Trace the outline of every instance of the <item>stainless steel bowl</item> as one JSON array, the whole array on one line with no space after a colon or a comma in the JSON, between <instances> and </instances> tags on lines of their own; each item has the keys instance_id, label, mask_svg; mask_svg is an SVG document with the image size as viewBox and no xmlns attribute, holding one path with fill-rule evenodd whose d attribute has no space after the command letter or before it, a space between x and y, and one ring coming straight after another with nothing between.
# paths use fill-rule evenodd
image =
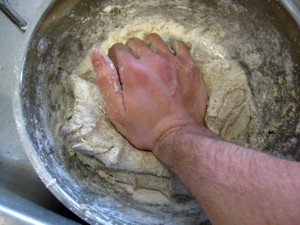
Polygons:
<instances>
[{"instance_id":1,"label":"stainless steel bowl","mask_svg":"<svg viewBox=\"0 0 300 225\"><path fill-rule=\"evenodd\" d=\"M25 40L27 44L27 49L24 59L18 85L16 89L15 110L15 116L20 136L27 154L38 175L55 196L70 209L82 218L91 223L98 224L187 224L188 218L196 212L178 212L163 211L156 205L141 207L140 203L133 200L127 193L116 190L102 178L81 163L75 156L71 156L64 151L63 146L57 144L51 124L50 111L53 110L49 100L51 91L49 87L51 83L59 82L59 74L64 68L56 65L56 61L64 57L67 58L72 54L80 58L84 56L93 43L83 46L79 39L85 32L79 33L79 38L74 37L75 30L84 31L84 25L80 21L111 2L92 0L74 1L70 0L62 1L54 1L46 0L36 16L36 20L29 24ZM248 10L241 13L232 9L224 9L217 4L217 0L205 0L201 1L157 1L157 6L164 5L158 11L168 8L168 4L182 4L196 11L201 4L211 8L211 12L219 12L215 14L230 23L237 24L242 28L235 35L249 34L249 38L255 39L255 34L260 34L267 29L273 29L283 37L283 46L291 50L290 53L294 66L292 74L296 98L292 101L300 98L300 17L299 11L293 1L284 0L280 1L232 1L236 4L241 5ZM268 144L270 148L278 144L283 144L290 138L295 138L299 144L299 136L293 135L300 118L300 103L295 107L298 111L287 117L289 122L278 134L270 134L276 142ZM247 73L250 84L255 74L240 58L239 52L231 52L233 58L240 62ZM299 157L299 145L295 145L282 154L287 155L292 159ZM285 75L278 66L274 73L274 81L276 84L276 77ZM206 220L205 215L201 214L197 223L201 223ZM126 5L128 1L120 1L114 0L115 4ZM290 101L284 93L280 101ZM257 43L257 51L264 51L259 48L261 43ZM270 67L273 63L266 63L262 65ZM266 35L266 43L272 41ZM229 29L227 36L233 35ZM258 95L264 92L257 89ZM66 30L71 31L66 36ZM264 113L268 113L267 107ZM75 60L74 65L79 62ZM227 10L226 14L221 13Z\"/></svg>"}]
</instances>

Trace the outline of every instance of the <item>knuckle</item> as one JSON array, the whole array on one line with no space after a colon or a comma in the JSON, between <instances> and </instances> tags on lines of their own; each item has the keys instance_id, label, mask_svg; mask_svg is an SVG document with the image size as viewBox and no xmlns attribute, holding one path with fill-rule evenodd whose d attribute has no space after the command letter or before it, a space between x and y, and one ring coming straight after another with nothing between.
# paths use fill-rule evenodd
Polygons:
<instances>
[{"instance_id":1,"label":"knuckle","mask_svg":"<svg viewBox=\"0 0 300 225\"><path fill-rule=\"evenodd\" d=\"M135 73L133 74L137 74L141 73L141 67L139 63L135 61L129 60L126 67L127 67L128 72Z\"/></svg>"},{"instance_id":2,"label":"knuckle","mask_svg":"<svg viewBox=\"0 0 300 225\"><path fill-rule=\"evenodd\" d=\"M127 75L137 70L137 65L136 67L137 62L134 62L132 59L124 58L122 66L121 65L118 69L120 74L121 73L122 75ZM127 76L123 76L125 77Z\"/></svg>"},{"instance_id":3,"label":"knuckle","mask_svg":"<svg viewBox=\"0 0 300 225\"><path fill-rule=\"evenodd\" d=\"M140 63L129 60L127 64L126 65L123 70L122 83L125 84L134 84L139 81L139 78L144 77L145 73L145 72L143 68L140 64Z\"/></svg>"},{"instance_id":4,"label":"knuckle","mask_svg":"<svg viewBox=\"0 0 300 225\"><path fill-rule=\"evenodd\" d=\"M189 72L193 75L198 75L199 74L199 70L197 65L193 62L191 63L190 64L188 67Z\"/></svg>"},{"instance_id":5,"label":"knuckle","mask_svg":"<svg viewBox=\"0 0 300 225\"><path fill-rule=\"evenodd\" d=\"M167 64L168 66L168 62L166 58L162 56L157 54L157 55L154 56L153 59L156 64L161 67L166 67Z\"/></svg>"}]
</instances>

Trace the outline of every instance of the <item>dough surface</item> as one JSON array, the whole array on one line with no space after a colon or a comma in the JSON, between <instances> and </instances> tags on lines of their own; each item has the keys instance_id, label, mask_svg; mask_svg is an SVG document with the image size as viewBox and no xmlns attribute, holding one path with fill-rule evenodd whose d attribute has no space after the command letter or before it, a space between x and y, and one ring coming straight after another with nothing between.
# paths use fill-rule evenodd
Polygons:
<instances>
[{"instance_id":1,"label":"dough surface","mask_svg":"<svg viewBox=\"0 0 300 225\"><path fill-rule=\"evenodd\" d=\"M76 151L77 155L85 164L89 164L96 169L100 171L99 174L111 180L131 185L136 189L141 188L153 190L157 190L168 198L177 194L189 195L188 191L174 175L163 165L159 162L151 152L137 150L128 143L116 130L105 115L104 104L100 93L95 83L95 76L88 54L81 64L74 70L66 83L66 88L72 93L71 100L65 104L69 115L62 129L63 134L67 136L71 148ZM234 61L230 59L221 47L210 42L210 37L201 36L201 30L185 28L179 24L158 16L149 18L137 18L130 24L115 30L107 35L107 39L98 46L93 47L99 47L106 52L115 43L124 42L131 37L138 37L142 39L145 34L155 32L161 35L163 39L169 42L173 39L179 39L191 43L192 47L191 51L202 72L209 99L207 114L205 120L208 127L214 132L224 138L238 143L251 146L256 139L254 126L257 116L251 93L244 70ZM98 164L92 163L90 155L98 160Z\"/></svg>"}]
</instances>

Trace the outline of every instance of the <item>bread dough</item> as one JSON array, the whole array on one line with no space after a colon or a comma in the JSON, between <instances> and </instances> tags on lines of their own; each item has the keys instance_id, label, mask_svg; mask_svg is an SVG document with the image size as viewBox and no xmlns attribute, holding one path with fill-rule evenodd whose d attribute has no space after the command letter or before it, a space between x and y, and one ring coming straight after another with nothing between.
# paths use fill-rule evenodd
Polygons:
<instances>
[{"instance_id":1,"label":"bread dough","mask_svg":"<svg viewBox=\"0 0 300 225\"><path fill-rule=\"evenodd\" d=\"M237 63L231 60L214 60L201 66L203 75L205 82L207 91L209 96L209 100L207 112L205 120L208 128L223 138L240 144L254 147L256 138L255 130L257 118L257 113L252 98L251 91L247 84L247 78L243 69L240 68Z\"/></svg>"},{"instance_id":2,"label":"bread dough","mask_svg":"<svg viewBox=\"0 0 300 225\"><path fill-rule=\"evenodd\" d=\"M95 82L95 76L88 54L83 61L73 72L65 86L69 91L71 100L65 103L66 110L68 115L61 130L63 134L67 136L70 146L84 163L98 169L100 175L114 181L132 185L136 189L141 188L157 190L169 198L177 194L189 195L188 191L174 175L163 165L159 162L151 152L137 150L126 141L116 130L107 118L104 109L103 99ZM247 78L242 68L234 61L230 59L222 48L211 42L210 36L201 36L201 30L187 28L173 21L169 21L159 16L148 18L137 18L130 24L115 30L107 35L107 39L98 46L106 52L114 43L123 42L132 37L143 38L145 34L155 32L159 34L168 42L175 38L191 43L192 47L191 51L202 72L209 99L207 114L205 120L208 127L214 132L224 138L242 144L251 146L251 140L255 140L255 123L257 115L252 99L252 95L247 83ZM95 162L90 160L92 155L99 162L95 167Z\"/></svg>"}]
</instances>

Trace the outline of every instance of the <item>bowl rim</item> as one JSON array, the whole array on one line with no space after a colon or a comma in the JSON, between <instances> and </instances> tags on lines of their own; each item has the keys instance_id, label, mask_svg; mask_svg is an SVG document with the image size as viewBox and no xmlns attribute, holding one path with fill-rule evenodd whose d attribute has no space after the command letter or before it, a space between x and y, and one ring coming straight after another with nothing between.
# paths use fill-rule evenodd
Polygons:
<instances>
[{"instance_id":1,"label":"bowl rim","mask_svg":"<svg viewBox=\"0 0 300 225\"><path fill-rule=\"evenodd\" d=\"M82 209L81 205L73 199L70 195L66 193L63 189L56 181L55 177L53 177L45 167L41 159L38 155L33 146L30 139L25 126L24 115L22 107L22 98L21 94L22 86L22 78L23 78L26 61L26 57L28 53L30 46L35 34L43 20L47 15L56 1L57 0L44 0L43 2L32 17L32 20L28 23L28 27L24 35L23 41L20 44L25 50L23 54L18 55L17 62L19 62L16 66L17 71L15 75L15 86L13 89L12 103L13 105L13 112L18 134L26 154L30 162L38 176L55 197L61 202L69 209L77 215L89 223L93 223L108 224L106 220L98 215L97 216Z\"/></svg>"},{"instance_id":2,"label":"bowl rim","mask_svg":"<svg viewBox=\"0 0 300 225\"><path fill-rule=\"evenodd\" d=\"M22 108L21 83L24 73L26 58L28 52L33 38L39 26L56 1L57 0L44 0L40 7L33 16L24 35L24 40L19 44L26 49L24 53L17 56L17 60L18 64L16 66L17 71L15 75L15 86L13 89L13 111L18 134L26 154L28 157L31 164L39 177L48 189L53 193L56 198L77 215L79 216L88 222L92 223L109 224L105 217L101 218L99 215L95 215L82 210L79 203L75 201L72 197L65 192L47 170L34 148L28 135L25 125L23 112ZM296 0L278 0L281 4L289 13L300 28L300 11L294 2Z\"/></svg>"}]
</instances>

